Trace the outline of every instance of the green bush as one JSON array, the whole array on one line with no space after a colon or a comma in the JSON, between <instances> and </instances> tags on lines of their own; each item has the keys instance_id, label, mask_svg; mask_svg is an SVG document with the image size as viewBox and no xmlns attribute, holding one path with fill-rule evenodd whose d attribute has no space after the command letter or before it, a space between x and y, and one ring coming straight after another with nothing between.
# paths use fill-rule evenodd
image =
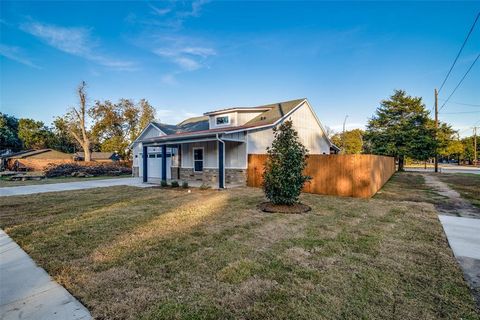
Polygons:
<instances>
[{"instance_id":1,"label":"green bush","mask_svg":"<svg viewBox=\"0 0 480 320\"><path fill-rule=\"evenodd\" d=\"M303 172L307 164L308 151L298 138L298 133L293 129L291 121L286 121L277 128L274 128L274 140L271 147L267 148L268 157L265 165L265 169L263 175L263 189L267 198L274 204L288 205L292 205L298 202L299 196L304 185L311 177L303 175Z\"/></svg>"},{"instance_id":2,"label":"green bush","mask_svg":"<svg viewBox=\"0 0 480 320\"><path fill-rule=\"evenodd\" d=\"M162 188L163 187L167 187L168 185L166 181L162 180L160 184Z\"/></svg>"},{"instance_id":3,"label":"green bush","mask_svg":"<svg viewBox=\"0 0 480 320\"><path fill-rule=\"evenodd\" d=\"M178 188L179 186L179 185L178 181L172 181L171 183L171 187Z\"/></svg>"},{"instance_id":4,"label":"green bush","mask_svg":"<svg viewBox=\"0 0 480 320\"><path fill-rule=\"evenodd\" d=\"M190 187L189 186L187 181L183 181L182 184L182 188L186 189L186 188Z\"/></svg>"},{"instance_id":5,"label":"green bush","mask_svg":"<svg viewBox=\"0 0 480 320\"><path fill-rule=\"evenodd\" d=\"M203 184L199 187L201 190L206 190L211 188L211 186L205 183L201 183Z\"/></svg>"}]
</instances>

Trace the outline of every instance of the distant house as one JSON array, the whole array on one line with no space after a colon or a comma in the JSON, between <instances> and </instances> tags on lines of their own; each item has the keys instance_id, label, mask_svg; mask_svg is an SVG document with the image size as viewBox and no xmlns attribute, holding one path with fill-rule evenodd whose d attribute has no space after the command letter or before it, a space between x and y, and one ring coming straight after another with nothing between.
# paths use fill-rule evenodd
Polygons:
<instances>
[{"instance_id":1,"label":"distant house","mask_svg":"<svg viewBox=\"0 0 480 320\"><path fill-rule=\"evenodd\" d=\"M100 162L109 162L122 160L118 153L114 152L91 152L91 161ZM84 152L76 152L73 157L75 161L84 161L85 157Z\"/></svg>"},{"instance_id":2,"label":"distant house","mask_svg":"<svg viewBox=\"0 0 480 320\"><path fill-rule=\"evenodd\" d=\"M217 184L219 188L223 188L227 185L245 184L248 165L248 155L253 154L265 154L273 139L273 129L284 121L291 120L302 142L307 148L310 154L326 154L337 153L338 149L327 136L323 127L306 98L254 107L236 107L208 112L200 117L190 118L176 125L151 122L131 145L133 152L133 174L142 177L145 182L155 182L160 180L173 179L189 181L200 181L210 184Z\"/></svg>"},{"instance_id":3,"label":"distant house","mask_svg":"<svg viewBox=\"0 0 480 320\"><path fill-rule=\"evenodd\" d=\"M41 171L45 169L45 167L52 163L57 164L72 162L72 155L51 149L41 149L37 150L27 150L15 153L10 154L2 157L2 161L7 169L15 171Z\"/></svg>"}]
</instances>

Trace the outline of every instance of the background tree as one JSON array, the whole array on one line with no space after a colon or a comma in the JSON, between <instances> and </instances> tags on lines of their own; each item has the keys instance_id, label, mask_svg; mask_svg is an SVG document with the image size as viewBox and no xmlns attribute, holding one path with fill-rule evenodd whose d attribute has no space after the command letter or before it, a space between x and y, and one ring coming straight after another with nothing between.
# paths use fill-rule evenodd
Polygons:
<instances>
[{"instance_id":1,"label":"background tree","mask_svg":"<svg viewBox=\"0 0 480 320\"><path fill-rule=\"evenodd\" d=\"M18 136L21 140L25 149L39 149L48 148L54 144L54 135L44 123L40 121L36 121L32 119L23 118L18 121Z\"/></svg>"},{"instance_id":2,"label":"background tree","mask_svg":"<svg viewBox=\"0 0 480 320\"><path fill-rule=\"evenodd\" d=\"M132 100L126 99L121 99L117 104L107 101L102 102L97 101L95 105L89 110L89 114L93 120L92 133L93 140L100 145L101 151L113 151L117 152L124 157L128 156L129 151L128 148L129 144L133 142L141 131L149 122L153 120L155 113L155 109L145 100L141 100L136 106Z\"/></svg>"},{"instance_id":3,"label":"background tree","mask_svg":"<svg viewBox=\"0 0 480 320\"><path fill-rule=\"evenodd\" d=\"M153 120L155 119L155 115L156 113L155 108L151 106L147 100L143 99L141 99L138 106L140 115L139 119L138 130L137 135Z\"/></svg>"},{"instance_id":4,"label":"background tree","mask_svg":"<svg viewBox=\"0 0 480 320\"><path fill-rule=\"evenodd\" d=\"M360 129L352 129L354 130L345 131L345 133L338 133L332 136L332 142L337 146L341 148L341 153L346 154L358 154L362 153L363 149L363 139L364 131Z\"/></svg>"},{"instance_id":5,"label":"background tree","mask_svg":"<svg viewBox=\"0 0 480 320\"><path fill-rule=\"evenodd\" d=\"M460 159L469 164L473 164L474 156L474 138L475 137L471 136L470 137L466 137L461 140L462 144L464 148L464 151L460 158ZM480 155L480 143L478 143L478 137L477 139L477 155Z\"/></svg>"},{"instance_id":6,"label":"background tree","mask_svg":"<svg viewBox=\"0 0 480 320\"><path fill-rule=\"evenodd\" d=\"M61 117L57 117L53 122L53 132L55 136L55 142L52 148L59 151L67 153L73 153L79 149L79 145L77 141L73 138L69 132L69 127L67 121Z\"/></svg>"},{"instance_id":7,"label":"background tree","mask_svg":"<svg viewBox=\"0 0 480 320\"><path fill-rule=\"evenodd\" d=\"M375 115L369 120L365 135L366 145L369 151L375 154L387 155L397 157L399 165L398 170L402 171L404 167L404 160L406 156L420 160L424 160L434 156L437 145L434 136L435 129L431 124L428 112L420 97L412 97L408 95L402 90L395 90L390 99L381 101L381 105L376 111Z\"/></svg>"},{"instance_id":8,"label":"background tree","mask_svg":"<svg viewBox=\"0 0 480 320\"><path fill-rule=\"evenodd\" d=\"M458 137L458 131L453 130L451 126L445 123L440 123L437 133L438 150L437 148L438 153L441 157L449 159L453 157L458 159L464 151L464 147L459 138Z\"/></svg>"},{"instance_id":9,"label":"background tree","mask_svg":"<svg viewBox=\"0 0 480 320\"><path fill-rule=\"evenodd\" d=\"M87 128L88 116L87 100L86 91L86 84L83 80L77 90L79 98L79 104L78 109L74 107L65 115L64 119L67 126L69 132L80 145L84 152L84 157L85 161L91 161L91 138L90 133Z\"/></svg>"},{"instance_id":10,"label":"background tree","mask_svg":"<svg viewBox=\"0 0 480 320\"><path fill-rule=\"evenodd\" d=\"M13 116L9 116L0 112L0 151L9 149L13 151L19 151L22 147L22 143L18 135L18 119Z\"/></svg>"},{"instance_id":11,"label":"background tree","mask_svg":"<svg viewBox=\"0 0 480 320\"><path fill-rule=\"evenodd\" d=\"M311 178L304 175L303 172L307 164L308 151L298 138L298 133L293 129L291 121L286 121L277 128L273 128L274 134L274 139L271 147L267 148L268 157L265 166L265 170L263 174L263 189L267 198L274 204L287 205L292 205L298 202L299 196L304 185L304 183Z\"/></svg>"}]
</instances>

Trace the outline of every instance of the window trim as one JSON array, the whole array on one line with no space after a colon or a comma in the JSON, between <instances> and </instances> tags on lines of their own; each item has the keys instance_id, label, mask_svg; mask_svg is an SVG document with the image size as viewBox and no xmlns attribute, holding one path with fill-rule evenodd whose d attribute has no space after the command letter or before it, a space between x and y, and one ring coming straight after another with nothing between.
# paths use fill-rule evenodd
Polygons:
<instances>
[{"instance_id":1,"label":"window trim","mask_svg":"<svg viewBox=\"0 0 480 320\"><path fill-rule=\"evenodd\" d=\"M215 125L218 126L225 126L230 125L230 115L219 115L215 117ZM227 122L225 123L219 124L217 119L220 118L225 118L225 117L227 118Z\"/></svg>"},{"instance_id":2,"label":"window trim","mask_svg":"<svg viewBox=\"0 0 480 320\"><path fill-rule=\"evenodd\" d=\"M192 153L193 171L195 172L199 172L197 173L203 172L205 161L205 156L204 147L193 147L192 149ZM195 160L195 150L202 150L202 160ZM201 171L197 171L195 168L195 161L202 161L202 169Z\"/></svg>"}]
</instances>

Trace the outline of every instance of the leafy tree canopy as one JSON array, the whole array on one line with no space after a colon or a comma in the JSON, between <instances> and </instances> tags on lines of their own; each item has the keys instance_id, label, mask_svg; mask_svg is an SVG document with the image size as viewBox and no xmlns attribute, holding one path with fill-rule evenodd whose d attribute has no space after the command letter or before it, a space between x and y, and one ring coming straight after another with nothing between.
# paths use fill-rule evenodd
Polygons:
<instances>
[{"instance_id":1,"label":"leafy tree canopy","mask_svg":"<svg viewBox=\"0 0 480 320\"><path fill-rule=\"evenodd\" d=\"M362 153L363 149L363 139L364 131L360 129L356 129L347 131L343 133L338 133L332 136L332 142L337 146L341 148L341 152L345 154L358 154Z\"/></svg>"},{"instance_id":2,"label":"leafy tree canopy","mask_svg":"<svg viewBox=\"0 0 480 320\"><path fill-rule=\"evenodd\" d=\"M3 150L9 149L13 151L19 151L22 147L22 142L18 136L18 119L12 116L7 115L0 112L0 151Z\"/></svg>"},{"instance_id":3,"label":"leafy tree canopy","mask_svg":"<svg viewBox=\"0 0 480 320\"><path fill-rule=\"evenodd\" d=\"M404 158L407 156L419 160L425 160L434 156L437 145L435 139L435 130L429 117L429 113L426 109L421 97L412 97L408 95L402 90L396 90L390 98L382 101L374 116L368 122L365 138L367 142L367 149L374 154L388 155L397 157L399 160L399 170L403 170Z\"/></svg>"},{"instance_id":4,"label":"leafy tree canopy","mask_svg":"<svg viewBox=\"0 0 480 320\"><path fill-rule=\"evenodd\" d=\"M18 121L18 136L22 140L24 149L35 149L50 148L54 144L55 138L54 134L50 130L49 128L45 126L43 122L39 121L36 121L32 119L23 118Z\"/></svg>"}]
</instances>

